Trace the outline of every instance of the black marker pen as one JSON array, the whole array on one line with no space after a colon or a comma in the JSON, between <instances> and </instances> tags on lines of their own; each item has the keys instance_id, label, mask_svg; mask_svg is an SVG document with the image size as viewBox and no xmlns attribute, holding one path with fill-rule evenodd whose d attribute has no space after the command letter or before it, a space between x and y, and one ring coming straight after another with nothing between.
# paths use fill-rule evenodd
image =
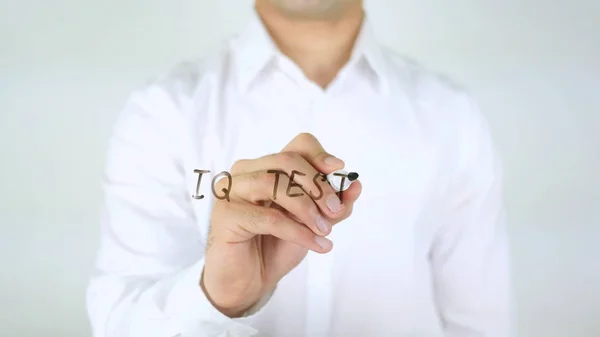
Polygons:
<instances>
[{"instance_id":1,"label":"black marker pen","mask_svg":"<svg viewBox=\"0 0 600 337\"><path fill-rule=\"evenodd\" d=\"M338 170L331 173L326 176L329 183L333 188L336 192L343 191L347 190L356 179L357 181L359 174L355 172L348 172L344 170ZM343 181L343 187L341 185Z\"/></svg>"}]
</instances>

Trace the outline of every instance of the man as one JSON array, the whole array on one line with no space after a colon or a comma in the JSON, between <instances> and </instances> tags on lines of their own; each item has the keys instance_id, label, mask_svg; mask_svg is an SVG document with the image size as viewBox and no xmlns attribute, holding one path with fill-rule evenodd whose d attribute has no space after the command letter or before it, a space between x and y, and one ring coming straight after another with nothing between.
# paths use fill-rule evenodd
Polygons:
<instances>
[{"instance_id":1,"label":"man","mask_svg":"<svg viewBox=\"0 0 600 337\"><path fill-rule=\"evenodd\" d=\"M256 0L253 20L242 34L231 39L225 47L198 62L186 64L133 94L118 121L109 147L101 243L96 272L88 290L88 309L95 336L171 337L178 336L461 336L511 336L508 254L502 211L501 175L485 119L467 92L376 44L360 0ZM340 169L355 171L361 175L342 193L338 193L321 177Z\"/></svg>"}]
</instances>

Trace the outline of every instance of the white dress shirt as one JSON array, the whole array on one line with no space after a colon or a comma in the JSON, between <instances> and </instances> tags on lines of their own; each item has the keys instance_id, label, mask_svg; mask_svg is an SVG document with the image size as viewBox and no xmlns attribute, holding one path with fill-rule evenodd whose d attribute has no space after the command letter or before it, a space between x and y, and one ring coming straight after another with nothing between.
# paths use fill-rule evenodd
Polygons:
<instances>
[{"instance_id":1,"label":"white dress shirt","mask_svg":"<svg viewBox=\"0 0 600 337\"><path fill-rule=\"evenodd\" d=\"M426 337L512 337L508 248L503 217L501 174L486 121L471 96L457 85L378 45L366 20L350 60L326 91L307 79L296 65L278 51L255 12L249 26L220 49L196 62L185 63L132 94L118 119L110 142L105 181L105 205L101 222L102 234L95 272L88 289L87 308L95 337L256 336L293 337L413 336ZM214 199L210 180L218 173L229 170L235 161L278 152L293 138L304 131L314 134L328 151L346 162L346 169L359 172L363 190L350 218L335 226L330 236L335 248L327 255L310 252L300 265L282 279L276 289L241 318L229 319L212 306L199 286L210 214ZM203 176L200 192L205 199L195 200L197 176L194 169L211 170Z\"/></svg>"}]
</instances>

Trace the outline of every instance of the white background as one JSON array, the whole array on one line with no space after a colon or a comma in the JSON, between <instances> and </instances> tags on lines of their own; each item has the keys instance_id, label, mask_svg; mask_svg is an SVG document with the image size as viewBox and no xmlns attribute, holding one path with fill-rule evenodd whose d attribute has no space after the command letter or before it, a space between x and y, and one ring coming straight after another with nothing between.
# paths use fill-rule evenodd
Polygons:
<instances>
[{"instance_id":1,"label":"white background","mask_svg":"<svg viewBox=\"0 0 600 337\"><path fill-rule=\"evenodd\" d=\"M0 0L0 267L0 336L89 336L84 306L84 291L97 245L98 219L106 141L116 116L129 93L151 77L212 46L242 27L250 12L249 0L202 1L198 0L107 0L101 1L79 0ZM600 2L580 0L565 1L513 0L498 2L467 0L441 1L367 0L367 6L381 42L435 70L440 70L473 89L491 123L504 163L506 174L506 196L510 215L520 334L526 337L600 337Z\"/></svg>"}]
</instances>

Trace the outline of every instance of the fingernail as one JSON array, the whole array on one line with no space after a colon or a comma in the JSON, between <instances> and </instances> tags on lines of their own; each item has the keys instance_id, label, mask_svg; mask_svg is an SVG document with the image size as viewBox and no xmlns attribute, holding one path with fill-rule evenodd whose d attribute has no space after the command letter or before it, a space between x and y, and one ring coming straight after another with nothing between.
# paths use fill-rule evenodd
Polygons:
<instances>
[{"instance_id":1,"label":"fingernail","mask_svg":"<svg viewBox=\"0 0 600 337\"><path fill-rule=\"evenodd\" d=\"M329 250L332 246L332 242L328 239L324 237L317 236L315 239L316 243L322 248L326 250Z\"/></svg>"},{"instance_id":2,"label":"fingernail","mask_svg":"<svg viewBox=\"0 0 600 337\"><path fill-rule=\"evenodd\" d=\"M333 156L329 156L324 159L324 163L328 166L336 167L345 165L343 164L345 163L341 160Z\"/></svg>"},{"instance_id":3,"label":"fingernail","mask_svg":"<svg viewBox=\"0 0 600 337\"><path fill-rule=\"evenodd\" d=\"M334 194L329 197L326 202L327 207L329 208L331 212L336 213L340 211L341 209L341 203L338 197Z\"/></svg>"},{"instance_id":4,"label":"fingernail","mask_svg":"<svg viewBox=\"0 0 600 337\"><path fill-rule=\"evenodd\" d=\"M330 227L330 226L326 220L321 216L317 216L316 221L317 228L324 234L325 234L329 233Z\"/></svg>"}]
</instances>

